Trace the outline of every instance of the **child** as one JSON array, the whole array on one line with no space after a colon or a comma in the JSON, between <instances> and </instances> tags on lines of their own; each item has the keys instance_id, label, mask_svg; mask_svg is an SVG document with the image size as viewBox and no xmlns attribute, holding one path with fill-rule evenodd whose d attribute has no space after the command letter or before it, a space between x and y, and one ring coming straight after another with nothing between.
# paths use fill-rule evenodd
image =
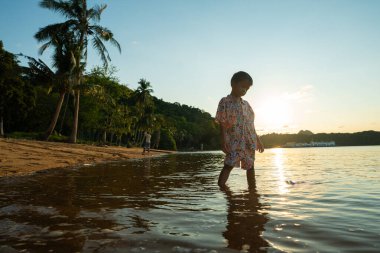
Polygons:
<instances>
[{"instance_id":1,"label":"child","mask_svg":"<svg viewBox=\"0 0 380 253\"><path fill-rule=\"evenodd\" d=\"M151 136L149 133L149 132L145 131L147 132L144 132L144 137L145 141L144 142L143 153L142 153L144 156L147 149L149 155L150 152L150 148Z\"/></svg>"},{"instance_id":2,"label":"child","mask_svg":"<svg viewBox=\"0 0 380 253\"><path fill-rule=\"evenodd\" d=\"M251 76L245 72L241 71L234 74L231 79L231 83L232 91L228 96L221 99L219 103L216 115L216 121L220 124L222 149L226 156L224 160L224 166L219 176L218 184L221 188L224 187L226 182L233 167L239 167L240 163L242 169L246 170L247 176L247 180L254 180L254 170L255 150L257 150L261 153L265 150L259 137L256 132L254 124L254 113L249 103L240 97L244 96L253 83Z\"/></svg>"}]
</instances>

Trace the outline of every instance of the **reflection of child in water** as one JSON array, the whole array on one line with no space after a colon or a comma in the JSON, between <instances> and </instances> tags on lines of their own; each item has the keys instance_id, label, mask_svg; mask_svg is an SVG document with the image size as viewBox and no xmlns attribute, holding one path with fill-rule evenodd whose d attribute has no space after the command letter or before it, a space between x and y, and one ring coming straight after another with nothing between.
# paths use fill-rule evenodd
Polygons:
<instances>
[{"instance_id":1,"label":"reflection of child in water","mask_svg":"<svg viewBox=\"0 0 380 253\"><path fill-rule=\"evenodd\" d=\"M268 242L263 239L261 235L264 230L264 227L268 219L264 213L260 212L262 209L262 205L259 201L259 195L257 194L255 182L254 173L250 174L248 179L249 189L245 192L238 194L232 192L227 186L222 189L226 195L228 207L227 222L226 230L222 233L224 237L228 242L228 248L239 250L244 250L244 252L258 252L269 246Z\"/></svg>"},{"instance_id":2,"label":"reflection of child in water","mask_svg":"<svg viewBox=\"0 0 380 253\"><path fill-rule=\"evenodd\" d=\"M245 72L241 71L236 73L232 76L231 83L232 90L230 94L220 100L216 115L216 121L220 124L221 134L222 149L226 156L224 162L224 166L219 176L218 183L220 187L224 187L226 182L233 167L239 167L241 162L241 168L247 170L247 175L254 172L255 149L262 153L264 151L264 147L259 137L256 132L254 124L254 113L249 103L241 98L248 90L252 85L253 81L250 75Z\"/></svg>"}]
</instances>

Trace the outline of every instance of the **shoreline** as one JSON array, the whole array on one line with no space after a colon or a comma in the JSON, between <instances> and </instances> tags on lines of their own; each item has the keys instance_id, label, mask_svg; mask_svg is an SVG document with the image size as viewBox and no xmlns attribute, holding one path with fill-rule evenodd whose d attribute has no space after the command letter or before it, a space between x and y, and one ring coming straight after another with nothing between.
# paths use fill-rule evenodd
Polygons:
<instances>
[{"instance_id":1,"label":"shoreline","mask_svg":"<svg viewBox=\"0 0 380 253\"><path fill-rule=\"evenodd\" d=\"M177 153L175 151L161 150L151 149L150 155L142 155L142 148L130 148L115 146L98 146L83 144L75 144L32 140L4 138L0 138L0 178L7 177L13 177L29 175L34 173L52 169L69 169L74 167L83 166L109 162L151 157L155 157L165 154Z\"/></svg>"}]
</instances>

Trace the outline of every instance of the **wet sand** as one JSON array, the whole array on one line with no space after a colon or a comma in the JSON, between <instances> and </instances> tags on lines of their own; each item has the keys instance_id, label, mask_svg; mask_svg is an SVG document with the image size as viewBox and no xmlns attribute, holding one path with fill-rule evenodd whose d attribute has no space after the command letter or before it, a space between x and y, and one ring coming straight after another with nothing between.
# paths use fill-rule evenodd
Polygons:
<instances>
[{"instance_id":1,"label":"wet sand","mask_svg":"<svg viewBox=\"0 0 380 253\"><path fill-rule=\"evenodd\" d=\"M69 167L115 160L123 160L133 158L141 158L147 156L142 155L142 148L130 148L111 146L96 146L81 144L75 144L51 142L30 140L10 139L0 139L0 177L7 176L17 176L30 174L34 172L54 168ZM151 150L150 156L156 156L167 153L173 153L173 151L159 150Z\"/></svg>"}]
</instances>

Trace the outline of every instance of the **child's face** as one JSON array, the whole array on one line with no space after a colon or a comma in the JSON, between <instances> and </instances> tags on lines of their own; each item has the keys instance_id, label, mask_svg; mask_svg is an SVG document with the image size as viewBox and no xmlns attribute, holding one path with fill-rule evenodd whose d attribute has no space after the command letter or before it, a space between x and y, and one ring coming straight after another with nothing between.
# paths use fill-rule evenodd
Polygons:
<instances>
[{"instance_id":1,"label":"child's face","mask_svg":"<svg viewBox=\"0 0 380 253\"><path fill-rule=\"evenodd\" d=\"M232 93L236 96L237 96L241 97L245 95L251 86L251 84L249 80L243 80L235 83L233 83L232 88Z\"/></svg>"}]
</instances>

